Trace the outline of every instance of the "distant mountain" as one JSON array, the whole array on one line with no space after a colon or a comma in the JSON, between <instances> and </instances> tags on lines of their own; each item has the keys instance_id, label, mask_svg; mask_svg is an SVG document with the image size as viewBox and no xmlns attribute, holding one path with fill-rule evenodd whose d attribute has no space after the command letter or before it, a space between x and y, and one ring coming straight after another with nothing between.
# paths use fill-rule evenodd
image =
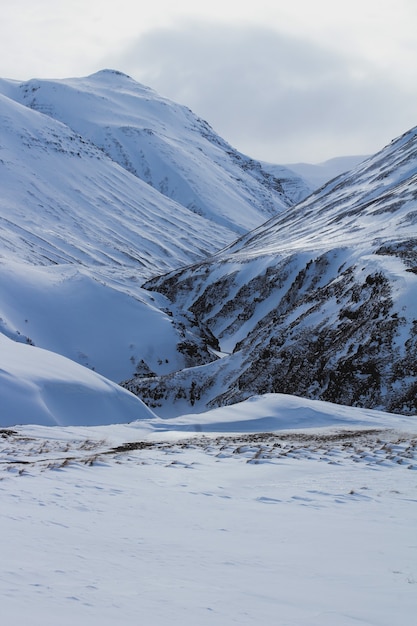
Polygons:
<instances>
[{"instance_id":1,"label":"distant mountain","mask_svg":"<svg viewBox=\"0 0 417 626\"><path fill-rule=\"evenodd\" d=\"M309 183L313 189L317 189L336 177L351 170L366 159L370 155L363 155L359 156L345 156L333 158L318 164L298 163L288 164L287 167L292 171L296 173ZM271 167L271 173L274 173L276 165Z\"/></svg>"},{"instance_id":2,"label":"distant mountain","mask_svg":"<svg viewBox=\"0 0 417 626\"><path fill-rule=\"evenodd\" d=\"M390 411L415 414L417 406L417 133L416 127L393 142L383 150L314 193L304 201L269 221L211 258L148 282L146 287L167 296L175 307L188 312L190 328L201 329L212 338L210 349L219 357L216 361L153 379L135 378L126 384L127 388L138 394L161 414L202 411L209 407L235 403L255 394L281 392L353 406L380 408Z\"/></svg>"}]
</instances>

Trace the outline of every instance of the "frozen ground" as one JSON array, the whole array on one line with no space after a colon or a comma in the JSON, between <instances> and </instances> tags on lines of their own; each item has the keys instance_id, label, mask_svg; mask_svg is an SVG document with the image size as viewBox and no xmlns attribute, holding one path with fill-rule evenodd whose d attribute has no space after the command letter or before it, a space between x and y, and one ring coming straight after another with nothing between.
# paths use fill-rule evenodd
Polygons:
<instances>
[{"instance_id":1,"label":"frozen ground","mask_svg":"<svg viewBox=\"0 0 417 626\"><path fill-rule=\"evenodd\" d=\"M44 427L28 425L1 429L0 438L1 549L0 582L2 623L18 626L145 624L155 626L278 624L282 626L386 626L413 624L417 609L417 424L408 418L273 395L205 414L167 420L153 418L128 425L85 427Z\"/></svg>"}]
</instances>

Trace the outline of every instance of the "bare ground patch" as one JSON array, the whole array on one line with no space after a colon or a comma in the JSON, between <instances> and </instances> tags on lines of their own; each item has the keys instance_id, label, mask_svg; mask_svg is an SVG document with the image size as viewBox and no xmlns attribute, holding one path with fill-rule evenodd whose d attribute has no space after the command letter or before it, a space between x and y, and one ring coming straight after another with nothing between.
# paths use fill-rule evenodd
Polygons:
<instances>
[{"instance_id":1,"label":"bare ground patch","mask_svg":"<svg viewBox=\"0 0 417 626\"><path fill-rule=\"evenodd\" d=\"M150 462L165 463L167 454L180 456L184 451L193 449L218 458L232 458L250 463L270 462L275 463L290 459L308 459L322 461L332 464L359 463L376 466L400 466L410 469L417 469L417 435L385 429L349 430L338 430L322 432L292 432L276 433L270 432L211 436L204 434L174 441L140 440L112 446L104 439L98 440L90 439L67 441L51 440L20 435L18 430L4 429L0 431L0 472L25 473L36 467L41 470L62 469L71 464L93 465L126 462L146 463Z\"/></svg>"}]
</instances>

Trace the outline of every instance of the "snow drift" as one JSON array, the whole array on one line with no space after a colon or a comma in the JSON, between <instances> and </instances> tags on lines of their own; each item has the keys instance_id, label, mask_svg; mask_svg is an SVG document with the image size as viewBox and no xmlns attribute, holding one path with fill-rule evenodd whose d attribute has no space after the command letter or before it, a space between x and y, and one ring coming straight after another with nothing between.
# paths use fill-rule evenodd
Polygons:
<instances>
[{"instance_id":1,"label":"snow drift","mask_svg":"<svg viewBox=\"0 0 417 626\"><path fill-rule=\"evenodd\" d=\"M15 342L0 334L0 393L1 397L0 426L4 427L19 424L64 425L87 425L121 423L152 417L152 412L135 396L101 376L78 364L57 354L31 346Z\"/></svg>"}]
</instances>

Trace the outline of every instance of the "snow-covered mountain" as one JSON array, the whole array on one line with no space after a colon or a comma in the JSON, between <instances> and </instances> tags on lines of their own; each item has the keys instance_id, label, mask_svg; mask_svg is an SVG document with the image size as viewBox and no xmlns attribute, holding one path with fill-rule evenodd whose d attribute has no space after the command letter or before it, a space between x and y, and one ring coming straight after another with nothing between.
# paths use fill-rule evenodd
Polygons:
<instances>
[{"instance_id":1,"label":"snow-covered mountain","mask_svg":"<svg viewBox=\"0 0 417 626\"><path fill-rule=\"evenodd\" d=\"M145 279L197 261L231 243L236 237L292 203L295 198L310 191L300 178L285 169L281 180L262 170L261 165L235 151L189 110L165 99L119 72L104 71L84 79L15 81L0 79L0 332L12 339L54 351L118 382L138 372L164 374L189 365L189 340L194 354L202 344L203 360L210 359L202 342L189 337L180 316L173 319L166 313L164 298L153 297L139 287Z\"/></svg>"},{"instance_id":2,"label":"snow-covered mountain","mask_svg":"<svg viewBox=\"0 0 417 626\"><path fill-rule=\"evenodd\" d=\"M58 80L0 81L0 333L10 340L0 352L0 366L6 373L9 360L16 362L34 345L56 354L51 356L59 380L65 379L69 359L129 388L164 417L240 401L254 394L281 392L341 403L412 413L416 410L416 192L416 129L410 131L379 153L310 195L310 186L285 167L258 163L234 150L190 110L164 99L120 72L106 70L86 78ZM19 373L2 377L2 394L11 375L14 385ZM30 359L43 359L45 353L34 351Z\"/></svg>"},{"instance_id":3,"label":"snow-covered mountain","mask_svg":"<svg viewBox=\"0 0 417 626\"><path fill-rule=\"evenodd\" d=\"M0 95L1 121L0 179L1 185L0 216L0 331L9 337L57 352L97 371L117 382L133 373L140 364L143 354L158 372L158 344L171 345L173 355L183 334L173 329L172 320L138 287L144 278L203 256L210 250L215 250L233 237L234 233L201 217L162 195L106 157L101 151L62 124ZM185 360L171 359L169 366L164 359L161 368L185 366Z\"/></svg>"},{"instance_id":4,"label":"snow-covered mountain","mask_svg":"<svg viewBox=\"0 0 417 626\"><path fill-rule=\"evenodd\" d=\"M32 80L22 83L3 80L3 90L8 96L32 109L45 114L63 123L104 152L113 161L163 194L195 213L238 234L247 232L309 193L313 188L288 168L283 168L276 175L263 169L261 164L238 152L212 130L210 126L185 107L168 100L124 74L113 70L104 70L88 77L59 80Z\"/></svg>"},{"instance_id":5,"label":"snow-covered mountain","mask_svg":"<svg viewBox=\"0 0 417 626\"><path fill-rule=\"evenodd\" d=\"M127 383L127 387L138 394L161 414L172 415L240 401L254 394L280 392L340 403L415 414L417 407L417 134L416 127L393 142L379 153L328 184L301 203L276 217L211 258L149 282L147 287L168 297L176 307L189 311L190 327L203 329L212 336L211 349L220 356L215 362L150 380L137 378Z\"/></svg>"}]
</instances>

